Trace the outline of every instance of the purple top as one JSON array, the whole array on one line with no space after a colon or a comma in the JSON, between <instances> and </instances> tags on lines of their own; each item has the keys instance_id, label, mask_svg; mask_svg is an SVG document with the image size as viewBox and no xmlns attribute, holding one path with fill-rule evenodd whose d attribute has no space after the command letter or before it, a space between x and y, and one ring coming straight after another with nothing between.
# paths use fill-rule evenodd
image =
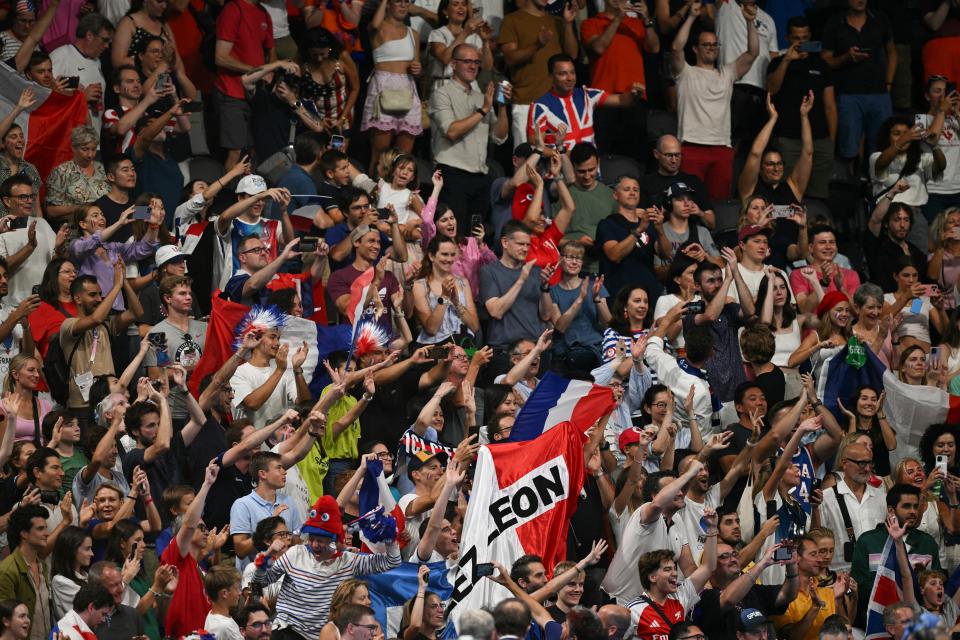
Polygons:
<instances>
[{"instance_id":1,"label":"purple top","mask_svg":"<svg viewBox=\"0 0 960 640\"><path fill-rule=\"evenodd\" d=\"M154 254L159 244L156 240L150 242L143 240L128 243L114 242L103 242L99 231L91 235L73 240L70 244L69 253L74 262L78 265L79 275L92 275L96 277L102 294L112 289L113 285L114 272L113 265L119 255L126 264L142 260ZM117 311L122 311L126 309L122 291L117 297L112 308ZM108 259L103 259L96 251L102 247L105 251Z\"/></svg>"},{"instance_id":2,"label":"purple top","mask_svg":"<svg viewBox=\"0 0 960 640\"><path fill-rule=\"evenodd\" d=\"M479 299L479 272L481 267L486 264L497 261L497 257L491 249L485 244L480 244L474 236L467 236L465 244L458 247L459 251L451 269L452 273L466 279L469 283L475 300ZM419 215L423 221L421 244L425 252L429 243L437 233L434 219L437 203L437 198L431 196Z\"/></svg>"}]
</instances>

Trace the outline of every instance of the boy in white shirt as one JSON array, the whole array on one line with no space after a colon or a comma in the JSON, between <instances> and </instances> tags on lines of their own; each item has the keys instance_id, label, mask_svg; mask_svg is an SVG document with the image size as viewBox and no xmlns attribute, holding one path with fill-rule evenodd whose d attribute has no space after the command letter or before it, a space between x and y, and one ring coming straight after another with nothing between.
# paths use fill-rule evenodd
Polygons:
<instances>
[{"instance_id":1,"label":"boy in white shirt","mask_svg":"<svg viewBox=\"0 0 960 640\"><path fill-rule=\"evenodd\" d=\"M211 609L206 618L204 625L205 630L214 635L219 640L244 640L236 621L230 616L230 610L236 607L241 595L241 577L239 571L234 567L221 564L211 568L204 577L204 588L211 602Z\"/></svg>"}]
</instances>

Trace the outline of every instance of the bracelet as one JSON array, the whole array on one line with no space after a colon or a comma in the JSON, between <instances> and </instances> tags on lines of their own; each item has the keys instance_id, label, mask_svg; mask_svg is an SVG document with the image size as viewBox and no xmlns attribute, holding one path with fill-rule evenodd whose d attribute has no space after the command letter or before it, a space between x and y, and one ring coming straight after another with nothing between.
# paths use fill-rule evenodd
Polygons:
<instances>
[{"instance_id":1,"label":"bracelet","mask_svg":"<svg viewBox=\"0 0 960 640\"><path fill-rule=\"evenodd\" d=\"M546 285L541 285L540 290L543 293L549 293L550 291L550 285L548 284Z\"/></svg>"},{"instance_id":2,"label":"bracelet","mask_svg":"<svg viewBox=\"0 0 960 640\"><path fill-rule=\"evenodd\" d=\"M594 298L593 301L595 304L599 304L601 301L601 299L599 298Z\"/></svg>"},{"instance_id":3,"label":"bracelet","mask_svg":"<svg viewBox=\"0 0 960 640\"><path fill-rule=\"evenodd\" d=\"M823 404L821 401L817 400L816 401L811 403L812 408L815 410L819 409Z\"/></svg>"},{"instance_id":4,"label":"bracelet","mask_svg":"<svg viewBox=\"0 0 960 640\"><path fill-rule=\"evenodd\" d=\"M371 394L367 392L364 392L361 399L367 402L371 402L374 398L374 394Z\"/></svg>"},{"instance_id":5,"label":"bracelet","mask_svg":"<svg viewBox=\"0 0 960 640\"><path fill-rule=\"evenodd\" d=\"M317 432L311 431L308 430L308 435L316 439L322 437L322 434Z\"/></svg>"},{"instance_id":6,"label":"bracelet","mask_svg":"<svg viewBox=\"0 0 960 640\"><path fill-rule=\"evenodd\" d=\"M745 443L745 447L751 447L756 446L757 443L750 440L749 440Z\"/></svg>"},{"instance_id":7,"label":"bracelet","mask_svg":"<svg viewBox=\"0 0 960 640\"><path fill-rule=\"evenodd\" d=\"M707 533L706 532L705 537L713 537L718 536L718 532L714 532L712 533Z\"/></svg>"},{"instance_id":8,"label":"bracelet","mask_svg":"<svg viewBox=\"0 0 960 640\"><path fill-rule=\"evenodd\" d=\"M303 375L303 369L301 368L294 368L293 371L295 375Z\"/></svg>"},{"instance_id":9,"label":"bracelet","mask_svg":"<svg viewBox=\"0 0 960 640\"><path fill-rule=\"evenodd\" d=\"M153 498L148 496L148 497L144 499L144 502L145 506L148 506L154 503Z\"/></svg>"},{"instance_id":10,"label":"bracelet","mask_svg":"<svg viewBox=\"0 0 960 640\"><path fill-rule=\"evenodd\" d=\"M136 500L138 496L134 496L130 494L126 494L126 499Z\"/></svg>"}]
</instances>

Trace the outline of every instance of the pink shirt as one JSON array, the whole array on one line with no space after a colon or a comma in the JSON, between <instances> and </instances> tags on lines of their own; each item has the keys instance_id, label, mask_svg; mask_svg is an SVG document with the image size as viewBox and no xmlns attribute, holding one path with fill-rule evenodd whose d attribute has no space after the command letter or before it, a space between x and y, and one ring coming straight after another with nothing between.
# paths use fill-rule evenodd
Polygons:
<instances>
[{"instance_id":1,"label":"pink shirt","mask_svg":"<svg viewBox=\"0 0 960 640\"><path fill-rule=\"evenodd\" d=\"M23 418L18 415L15 424L15 441L34 441L35 429L34 420L27 418ZM44 399L38 398L37 400L39 408L38 424L42 425L43 420L45 416L51 409L51 404ZM41 434L41 441L44 440Z\"/></svg>"},{"instance_id":2,"label":"pink shirt","mask_svg":"<svg viewBox=\"0 0 960 640\"><path fill-rule=\"evenodd\" d=\"M479 297L479 270L484 265L496 261L497 257L487 245L478 243L476 237L467 237L465 244L459 245L458 255L452 266L452 273L466 279L469 283L475 300ZM430 242L436 234L436 227L434 223L434 217L438 198L431 196L422 210L420 215L423 221L421 244L425 251Z\"/></svg>"},{"instance_id":3,"label":"pink shirt","mask_svg":"<svg viewBox=\"0 0 960 640\"><path fill-rule=\"evenodd\" d=\"M858 274L854 271L840 267L835 267L841 269L843 286L841 292L845 293L852 303L852 299L854 294L861 284ZM799 297L802 294L808 294L812 292L812 288L810 284L800 271L800 269L794 269L790 275L790 284L795 296ZM824 288L824 294L838 290L836 286L833 278L831 278L828 286ZM815 267L818 278L822 278L822 272Z\"/></svg>"}]
</instances>

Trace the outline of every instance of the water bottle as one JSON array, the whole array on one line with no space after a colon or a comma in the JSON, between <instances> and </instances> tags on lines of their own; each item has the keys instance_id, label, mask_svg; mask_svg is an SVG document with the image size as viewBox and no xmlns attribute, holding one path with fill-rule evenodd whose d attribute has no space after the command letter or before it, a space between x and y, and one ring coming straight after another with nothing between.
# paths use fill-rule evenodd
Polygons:
<instances>
[{"instance_id":1,"label":"water bottle","mask_svg":"<svg viewBox=\"0 0 960 640\"><path fill-rule=\"evenodd\" d=\"M845 360L848 365L858 370L862 368L867 362L866 350L862 343L858 340L856 336L851 336L847 343L848 352Z\"/></svg>"}]
</instances>

